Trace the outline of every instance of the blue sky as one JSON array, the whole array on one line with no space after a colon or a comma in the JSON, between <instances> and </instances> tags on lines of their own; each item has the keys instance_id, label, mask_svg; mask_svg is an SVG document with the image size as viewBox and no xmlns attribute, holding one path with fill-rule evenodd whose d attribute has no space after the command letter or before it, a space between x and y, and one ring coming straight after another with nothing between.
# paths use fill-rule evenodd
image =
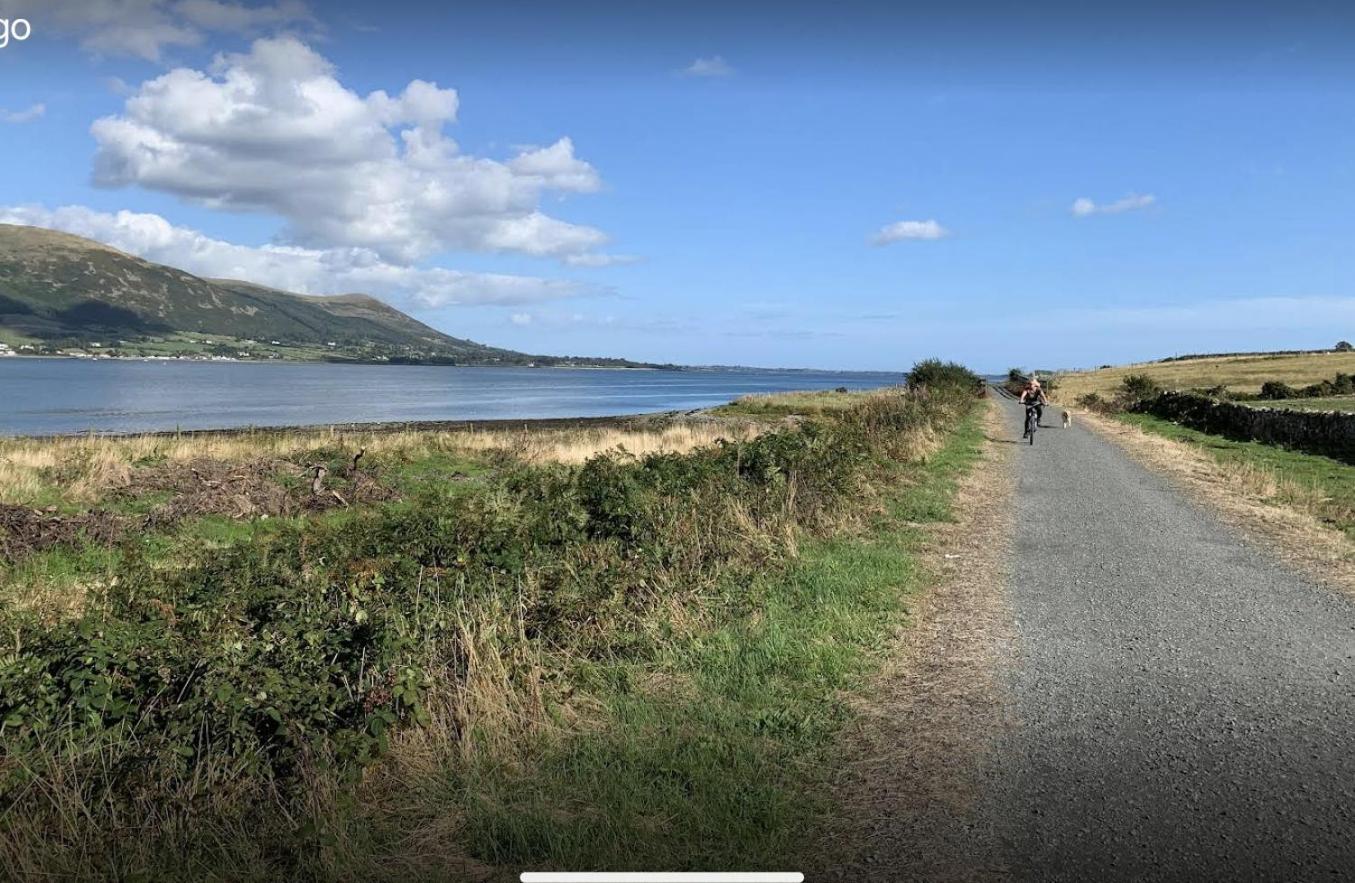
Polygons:
<instances>
[{"instance_id":1,"label":"blue sky","mask_svg":"<svg viewBox=\"0 0 1355 883\"><path fill-rule=\"evenodd\" d=\"M446 332L516 349L682 362L895 369L934 353L993 371L1011 366L1074 367L1202 351L1326 346L1355 334L1355 17L1334 3L1252 9L1236 4L1026 4L1020 12L998 4L754 4L222 2L218 0L0 0L0 18L26 16L34 35L0 50L0 219L63 227L189 270L318 292L367 289Z\"/></svg>"}]
</instances>

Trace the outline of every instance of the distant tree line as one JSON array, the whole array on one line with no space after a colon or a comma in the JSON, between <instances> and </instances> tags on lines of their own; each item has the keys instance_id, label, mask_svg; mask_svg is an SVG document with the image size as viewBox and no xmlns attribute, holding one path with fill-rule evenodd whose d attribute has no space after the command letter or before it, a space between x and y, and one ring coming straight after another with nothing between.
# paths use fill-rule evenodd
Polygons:
<instances>
[{"instance_id":1,"label":"distant tree line","mask_svg":"<svg viewBox=\"0 0 1355 883\"><path fill-rule=\"evenodd\" d=\"M1171 362L1215 358L1255 356L1259 357L1274 356L1309 355L1330 352L1347 352L1355 350L1355 345L1346 340L1340 340L1330 349L1283 350L1277 351L1249 351L1183 354L1164 358L1156 360L1157 363L1167 363Z\"/></svg>"}]
</instances>

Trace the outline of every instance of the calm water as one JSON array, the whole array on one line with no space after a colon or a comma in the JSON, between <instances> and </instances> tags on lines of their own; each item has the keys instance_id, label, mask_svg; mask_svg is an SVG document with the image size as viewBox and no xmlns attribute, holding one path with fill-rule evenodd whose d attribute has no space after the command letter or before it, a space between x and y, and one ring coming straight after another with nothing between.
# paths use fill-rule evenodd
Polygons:
<instances>
[{"instance_id":1,"label":"calm water","mask_svg":"<svg viewBox=\"0 0 1355 883\"><path fill-rule=\"evenodd\" d=\"M693 372L242 363L216 363L0 358L0 435L73 433L90 430L120 432L361 422L605 416L702 407L723 403L742 394L839 387L868 388L899 383L900 374L755 371L707 371Z\"/></svg>"}]
</instances>

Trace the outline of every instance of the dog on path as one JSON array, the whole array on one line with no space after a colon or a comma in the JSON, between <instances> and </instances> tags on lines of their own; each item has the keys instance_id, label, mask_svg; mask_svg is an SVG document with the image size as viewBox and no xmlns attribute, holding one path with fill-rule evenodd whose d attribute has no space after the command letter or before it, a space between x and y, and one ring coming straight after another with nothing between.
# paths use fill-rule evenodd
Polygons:
<instances>
[{"instance_id":1,"label":"dog on path","mask_svg":"<svg viewBox=\"0 0 1355 883\"><path fill-rule=\"evenodd\" d=\"M1066 429L1070 428L1072 420L1070 412L1065 409L1062 414L1062 427Z\"/></svg>"}]
</instances>

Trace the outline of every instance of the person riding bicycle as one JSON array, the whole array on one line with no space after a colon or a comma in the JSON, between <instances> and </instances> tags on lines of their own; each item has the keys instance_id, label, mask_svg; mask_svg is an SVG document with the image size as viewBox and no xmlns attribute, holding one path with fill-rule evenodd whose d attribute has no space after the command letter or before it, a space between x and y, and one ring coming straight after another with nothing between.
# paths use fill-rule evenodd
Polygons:
<instances>
[{"instance_id":1,"label":"person riding bicycle","mask_svg":"<svg viewBox=\"0 0 1355 883\"><path fill-rule=\"evenodd\" d=\"M1019 398L1021 404L1035 409L1036 415L1036 426L1040 425L1042 419L1044 406L1048 404L1048 400L1037 377L1032 377L1028 381Z\"/></svg>"}]
</instances>

